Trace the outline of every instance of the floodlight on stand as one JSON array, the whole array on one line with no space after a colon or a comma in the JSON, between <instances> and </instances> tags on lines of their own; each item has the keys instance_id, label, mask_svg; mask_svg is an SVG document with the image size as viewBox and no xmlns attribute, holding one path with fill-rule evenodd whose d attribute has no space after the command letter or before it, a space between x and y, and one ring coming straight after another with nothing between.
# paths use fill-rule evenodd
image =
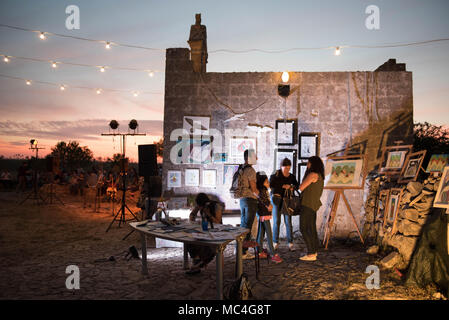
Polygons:
<instances>
[{"instance_id":1,"label":"floodlight on stand","mask_svg":"<svg viewBox=\"0 0 449 320\"><path fill-rule=\"evenodd\" d=\"M31 139L30 142L31 147L38 145L37 144L37 140L35 139Z\"/></svg>"},{"instance_id":2,"label":"floodlight on stand","mask_svg":"<svg viewBox=\"0 0 449 320\"><path fill-rule=\"evenodd\" d=\"M119 126L119 123L115 120L111 120L109 124L109 125L112 130L116 130Z\"/></svg>"},{"instance_id":3,"label":"floodlight on stand","mask_svg":"<svg viewBox=\"0 0 449 320\"><path fill-rule=\"evenodd\" d=\"M136 120L134 119L132 119L129 123L129 128L132 130L136 130L138 126L138 124Z\"/></svg>"}]
</instances>

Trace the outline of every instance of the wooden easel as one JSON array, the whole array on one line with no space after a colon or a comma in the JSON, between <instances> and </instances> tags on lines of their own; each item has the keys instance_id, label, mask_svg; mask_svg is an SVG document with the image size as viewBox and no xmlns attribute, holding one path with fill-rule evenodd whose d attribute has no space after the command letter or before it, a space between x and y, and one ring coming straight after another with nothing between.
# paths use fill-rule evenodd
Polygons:
<instances>
[{"instance_id":1,"label":"wooden easel","mask_svg":"<svg viewBox=\"0 0 449 320\"><path fill-rule=\"evenodd\" d=\"M350 214L359 236L361 240L362 244L364 244L364 241L359 229L353 213L348 200L345 195L343 189L329 189L334 192L334 197L332 203L331 210L327 222L324 236L323 240L323 244L327 250L333 225L334 225L335 218L337 213L340 197L343 198L345 204L349 214Z\"/></svg>"}]
</instances>

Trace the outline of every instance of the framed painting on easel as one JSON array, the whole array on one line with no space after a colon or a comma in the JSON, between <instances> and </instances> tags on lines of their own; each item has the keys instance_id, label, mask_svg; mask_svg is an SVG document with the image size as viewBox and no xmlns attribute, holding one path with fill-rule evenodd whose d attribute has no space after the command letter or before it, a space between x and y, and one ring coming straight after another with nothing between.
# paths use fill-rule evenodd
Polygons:
<instances>
[{"instance_id":1,"label":"framed painting on easel","mask_svg":"<svg viewBox=\"0 0 449 320\"><path fill-rule=\"evenodd\" d=\"M421 151L409 154L406 159L399 178L397 183L406 183L412 181L416 181L416 179L419 173L425 156L427 151L423 150L424 151Z\"/></svg>"},{"instance_id":2,"label":"framed painting on easel","mask_svg":"<svg viewBox=\"0 0 449 320\"><path fill-rule=\"evenodd\" d=\"M325 166L325 174L324 189L363 189L366 176L365 159L365 155L354 155L350 156L328 157Z\"/></svg>"},{"instance_id":3,"label":"framed painting on easel","mask_svg":"<svg viewBox=\"0 0 449 320\"><path fill-rule=\"evenodd\" d=\"M379 167L380 167L380 172L385 175L396 175L400 174L404 164L407 155L411 153L413 146L411 145L399 145L395 146L388 146L383 149Z\"/></svg>"}]
</instances>

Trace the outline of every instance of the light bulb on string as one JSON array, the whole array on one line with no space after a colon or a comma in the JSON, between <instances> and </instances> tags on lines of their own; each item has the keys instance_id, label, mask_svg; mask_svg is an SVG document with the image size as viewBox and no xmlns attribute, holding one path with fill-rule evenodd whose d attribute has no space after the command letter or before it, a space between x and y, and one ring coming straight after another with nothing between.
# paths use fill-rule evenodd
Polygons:
<instances>
[{"instance_id":1,"label":"light bulb on string","mask_svg":"<svg viewBox=\"0 0 449 320\"><path fill-rule=\"evenodd\" d=\"M26 85L31 85L31 81L30 80L26 80Z\"/></svg>"},{"instance_id":2,"label":"light bulb on string","mask_svg":"<svg viewBox=\"0 0 449 320\"><path fill-rule=\"evenodd\" d=\"M46 37L44 32L40 32L39 37L41 40L45 40L46 38Z\"/></svg>"},{"instance_id":3,"label":"light bulb on string","mask_svg":"<svg viewBox=\"0 0 449 320\"><path fill-rule=\"evenodd\" d=\"M4 62L8 63L10 60L8 56L4 56L4 60L3 58Z\"/></svg>"},{"instance_id":4,"label":"light bulb on string","mask_svg":"<svg viewBox=\"0 0 449 320\"><path fill-rule=\"evenodd\" d=\"M133 94L134 97L138 97L139 93L138 91L134 91Z\"/></svg>"},{"instance_id":5,"label":"light bulb on string","mask_svg":"<svg viewBox=\"0 0 449 320\"><path fill-rule=\"evenodd\" d=\"M110 42L106 42L105 48L108 49L112 48L111 47Z\"/></svg>"},{"instance_id":6,"label":"light bulb on string","mask_svg":"<svg viewBox=\"0 0 449 320\"><path fill-rule=\"evenodd\" d=\"M102 93L102 90L101 89L97 89L96 92L97 96L98 95Z\"/></svg>"},{"instance_id":7,"label":"light bulb on string","mask_svg":"<svg viewBox=\"0 0 449 320\"><path fill-rule=\"evenodd\" d=\"M101 67L100 68L100 72L103 72L101 73L105 72L105 67L103 66Z\"/></svg>"},{"instance_id":8,"label":"light bulb on string","mask_svg":"<svg viewBox=\"0 0 449 320\"><path fill-rule=\"evenodd\" d=\"M334 55L335 54L337 56L339 56L341 53L340 47L336 47Z\"/></svg>"},{"instance_id":9,"label":"light bulb on string","mask_svg":"<svg viewBox=\"0 0 449 320\"><path fill-rule=\"evenodd\" d=\"M148 73L149 77L153 77L154 76L154 72L151 71Z\"/></svg>"},{"instance_id":10,"label":"light bulb on string","mask_svg":"<svg viewBox=\"0 0 449 320\"><path fill-rule=\"evenodd\" d=\"M52 68L57 68L57 63L56 62L52 62Z\"/></svg>"},{"instance_id":11,"label":"light bulb on string","mask_svg":"<svg viewBox=\"0 0 449 320\"><path fill-rule=\"evenodd\" d=\"M65 91L66 88L65 85L61 85L60 88L61 91Z\"/></svg>"}]
</instances>

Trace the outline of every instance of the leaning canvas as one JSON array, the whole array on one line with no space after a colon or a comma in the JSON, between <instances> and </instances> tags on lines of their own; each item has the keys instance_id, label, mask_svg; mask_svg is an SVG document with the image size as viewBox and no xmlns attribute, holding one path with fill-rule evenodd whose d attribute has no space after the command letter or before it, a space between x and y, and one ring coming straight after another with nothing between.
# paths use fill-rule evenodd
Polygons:
<instances>
[{"instance_id":1,"label":"leaning canvas","mask_svg":"<svg viewBox=\"0 0 449 320\"><path fill-rule=\"evenodd\" d=\"M445 166L449 164L449 154L433 154L430 159L427 167L426 172L442 172Z\"/></svg>"},{"instance_id":2,"label":"leaning canvas","mask_svg":"<svg viewBox=\"0 0 449 320\"><path fill-rule=\"evenodd\" d=\"M449 210L449 166L446 166L443 171L443 172L434 202L434 207L444 208L448 208Z\"/></svg>"},{"instance_id":3,"label":"leaning canvas","mask_svg":"<svg viewBox=\"0 0 449 320\"><path fill-rule=\"evenodd\" d=\"M407 151L392 151L388 153L387 162L385 168L386 169L390 169L397 170L401 169L404 163L405 158Z\"/></svg>"},{"instance_id":4,"label":"leaning canvas","mask_svg":"<svg viewBox=\"0 0 449 320\"><path fill-rule=\"evenodd\" d=\"M363 165L363 160L359 159L355 160L330 160L326 162L325 175L325 187L340 187L351 188L360 187L362 184L361 177Z\"/></svg>"}]
</instances>

